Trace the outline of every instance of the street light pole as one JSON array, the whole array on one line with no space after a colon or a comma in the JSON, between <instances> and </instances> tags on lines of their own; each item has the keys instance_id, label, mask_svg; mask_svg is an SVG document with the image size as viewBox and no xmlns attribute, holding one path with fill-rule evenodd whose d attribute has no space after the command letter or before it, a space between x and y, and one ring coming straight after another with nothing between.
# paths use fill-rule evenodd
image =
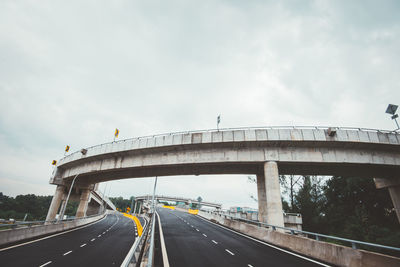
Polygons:
<instances>
[{"instance_id":1,"label":"street light pole","mask_svg":"<svg viewBox=\"0 0 400 267\"><path fill-rule=\"evenodd\" d=\"M153 215L154 217L155 209L155 205L154 200L155 202L155 194L157 182L157 177L156 175L154 186L152 200L152 205Z\"/></svg>"},{"instance_id":2,"label":"street light pole","mask_svg":"<svg viewBox=\"0 0 400 267\"><path fill-rule=\"evenodd\" d=\"M58 223L63 218L66 208L71 192L76 178L77 178L79 174L77 174L74 178L71 185L70 189L65 202L60 212L60 215L58 219Z\"/></svg>"}]
</instances>

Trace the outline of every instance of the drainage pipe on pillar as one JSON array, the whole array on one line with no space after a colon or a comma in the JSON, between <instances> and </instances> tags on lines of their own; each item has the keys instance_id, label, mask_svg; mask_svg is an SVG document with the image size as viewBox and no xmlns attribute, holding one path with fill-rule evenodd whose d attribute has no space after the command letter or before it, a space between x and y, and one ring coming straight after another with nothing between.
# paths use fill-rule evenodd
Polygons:
<instances>
[{"instance_id":1,"label":"drainage pipe on pillar","mask_svg":"<svg viewBox=\"0 0 400 267\"><path fill-rule=\"evenodd\" d=\"M58 221L62 220L63 217L65 212L68 201L73 187L74 183L76 179L79 175L78 173L74 178L71 185L70 189L65 202L60 212L60 217L59 215Z\"/></svg>"}]
</instances>

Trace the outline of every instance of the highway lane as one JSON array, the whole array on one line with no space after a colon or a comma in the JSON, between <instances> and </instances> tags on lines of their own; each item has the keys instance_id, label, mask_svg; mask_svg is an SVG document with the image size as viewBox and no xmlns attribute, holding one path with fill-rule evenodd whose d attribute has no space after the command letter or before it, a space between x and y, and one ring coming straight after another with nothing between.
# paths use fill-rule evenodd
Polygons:
<instances>
[{"instance_id":1,"label":"highway lane","mask_svg":"<svg viewBox=\"0 0 400 267\"><path fill-rule=\"evenodd\" d=\"M122 262L134 242L136 225L132 220L116 213L117 214L110 214L100 221L83 228L28 244L0 251L0 262L1 266L119 266Z\"/></svg>"},{"instance_id":2,"label":"highway lane","mask_svg":"<svg viewBox=\"0 0 400 267\"><path fill-rule=\"evenodd\" d=\"M322 266L316 262L307 260L271 247L260 242L255 241L202 219L197 216L175 210L163 209L158 209L164 236L166 249L170 265L175 267L186 266L245 266L249 267L264 266Z\"/></svg>"}]
</instances>

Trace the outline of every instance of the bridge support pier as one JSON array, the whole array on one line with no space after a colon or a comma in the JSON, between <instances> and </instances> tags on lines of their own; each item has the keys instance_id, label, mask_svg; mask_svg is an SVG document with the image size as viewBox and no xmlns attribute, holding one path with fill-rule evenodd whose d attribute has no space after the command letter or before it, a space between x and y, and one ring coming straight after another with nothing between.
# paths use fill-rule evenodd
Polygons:
<instances>
[{"instance_id":1,"label":"bridge support pier","mask_svg":"<svg viewBox=\"0 0 400 267\"><path fill-rule=\"evenodd\" d=\"M374 181L377 189L386 188L388 188L389 193L396 213L399 222L400 224L400 179L390 179L374 178Z\"/></svg>"},{"instance_id":2,"label":"bridge support pier","mask_svg":"<svg viewBox=\"0 0 400 267\"><path fill-rule=\"evenodd\" d=\"M58 210L60 207L61 203L66 196L65 190L65 186L59 185L57 185L57 187L51 203L47 214L46 221L51 221L55 220Z\"/></svg>"},{"instance_id":3,"label":"bridge support pier","mask_svg":"<svg viewBox=\"0 0 400 267\"><path fill-rule=\"evenodd\" d=\"M278 166L276 162L269 161L269 162L264 163L263 173L257 175L258 204L259 210L258 215L259 221L273 225L283 227L284 225L281 196L280 191L279 177Z\"/></svg>"},{"instance_id":4,"label":"bridge support pier","mask_svg":"<svg viewBox=\"0 0 400 267\"><path fill-rule=\"evenodd\" d=\"M76 218L80 218L85 216L88 206L89 199L90 195L90 190L88 189L82 189L81 195L80 198L80 202L78 206L76 214Z\"/></svg>"}]
</instances>

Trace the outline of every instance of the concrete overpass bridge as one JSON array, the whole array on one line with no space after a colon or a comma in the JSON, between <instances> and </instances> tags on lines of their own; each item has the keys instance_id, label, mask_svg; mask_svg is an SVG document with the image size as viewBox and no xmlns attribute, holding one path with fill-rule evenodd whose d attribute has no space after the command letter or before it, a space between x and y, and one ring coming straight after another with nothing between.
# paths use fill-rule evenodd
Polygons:
<instances>
[{"instance_id":1,"label":"concrete overpass bridge","mask_svg":"<svg viewBox=\"0 0 400 267\"><path fill-rule=\"evenodd\" d=\"M160 195L155 195L155 199L158 200L170 201L177 202L183 202L187 204L193 203L200 204L203 206L211 207L215 208L220 209L222 205L221 204L203 201L199 202L198 200L194 199L185 198L177 197L166 196ZM135 197L135 201L151 200L152 199L152 195L143 195L145 196L141 196Z\"/></svg>"},{"instance_id":2,"label":"concrete overpass bridge","mask_svg":"<svg viewBox=\"0 0 400 267\"><path fill-rule=\"evenodd\" d=\"M259 209L259 220L274 225L283 226L282 208L278 178L278 174L317 175L336 175L374 178L378 188L388 187L397 215L400 221L400 134L388 131L354 128L313 127L262 127L197 131L163 134L129 139L90 147L71 154L60 160L49 182L58 186L48 213L48 220L54 216L68 187L75 176L79 175L76 185L82 196L91 191L96 183L117 179L177 175L228 174L257 174L258 205ZM87 198L82 197L78 212L87 205Z\"/></svg>"}]
</instances>

